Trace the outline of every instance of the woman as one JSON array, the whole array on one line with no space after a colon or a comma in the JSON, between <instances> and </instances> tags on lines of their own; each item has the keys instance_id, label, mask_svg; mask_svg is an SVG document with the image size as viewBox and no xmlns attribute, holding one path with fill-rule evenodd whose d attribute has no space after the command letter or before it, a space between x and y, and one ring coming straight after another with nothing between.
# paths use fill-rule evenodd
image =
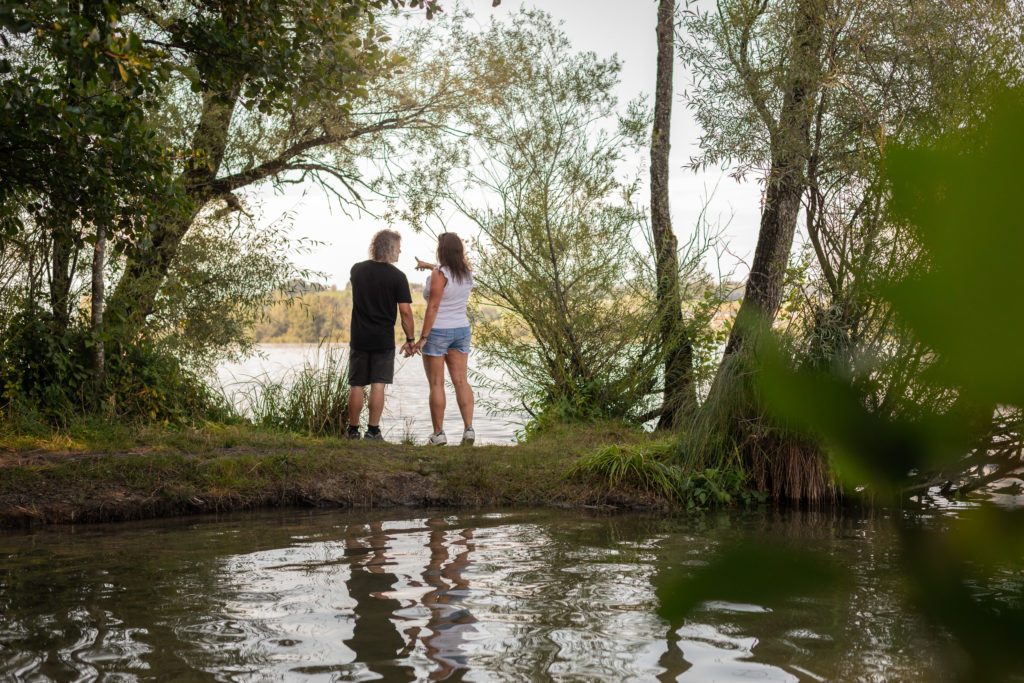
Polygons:
<instances>
[{"instance_id":1,"label":"woman","mask_svg":"<svg viewBox=\"0 0 1024 683\"><path fill-rule=\"evenodd\" d=\"M413 350L423 354L424 366L429 385L429 402L433 431L428 441L431 445L442 445L447 443L443 422L446 401L445 392L444 366L447 365L464 425L462 444L471 446L475 439L473 424L474 396L467 379L467 366L470 349L471 333L467 312L468 299L473 285L473 276L466 259L463 241L454 233L443 233L438 237L437 265L417 259L416 270L430 270L423 292L427 303L421 336Z\"/></svg>"}]
</instances>

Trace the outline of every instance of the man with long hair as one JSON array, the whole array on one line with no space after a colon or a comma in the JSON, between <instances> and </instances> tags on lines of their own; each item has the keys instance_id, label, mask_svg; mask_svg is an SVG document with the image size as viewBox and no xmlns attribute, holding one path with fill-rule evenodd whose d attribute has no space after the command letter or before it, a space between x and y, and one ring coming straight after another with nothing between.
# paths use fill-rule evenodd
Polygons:
<instances>
[{"instance_id":1,"label":"man with long hair","mask_svg":"<svg viewBox=\"0 0 1024 683\"><path fill-rule=\"evenodd\" d=\"M355 439L361 438L359 422L365 396L365 387L370 386L368 425L363 439L384 440L380 428L380 420L384 406L384 387L393 382L396 345L394 337L394 328L398 311L407 342L402 347L403 354L409 356L415 339L411 292L407 278L394 264L398 259L401 249L401 235L393 230L385 229L377 232L372 239L369 251L370 259L356 264L351 268L352 311L349 353L349 416L347 437Z\"/></svg>"}]
</instances>

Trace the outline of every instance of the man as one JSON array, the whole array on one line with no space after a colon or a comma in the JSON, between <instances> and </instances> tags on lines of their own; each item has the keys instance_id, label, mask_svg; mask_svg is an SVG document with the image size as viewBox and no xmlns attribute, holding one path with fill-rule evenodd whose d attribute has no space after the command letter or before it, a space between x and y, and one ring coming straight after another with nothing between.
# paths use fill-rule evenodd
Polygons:
<instances>
[{"instance_id":1,"label":"man","mask_svg":"<svg viewBox=\"0 0 1024 683\"><path fill-rule=\"evenodd\" d=\"M396 310L400 314L406 342L402 347L403 355L412 355L415 338L411 294L407 278L394 264L398 260L401 246L401 236L397 231L385 229L375 233L369 251L370 259L353 265L350 274L353 302L349 354L349 424L347 436L353 439L360 438L359 418L363 407L365 387L370 386L368 423L364 439L384 440L380 429L380 420L384 406L384 386L393 382L395 355L394 327L396 322Z\"/></svg>"}]
</instances>

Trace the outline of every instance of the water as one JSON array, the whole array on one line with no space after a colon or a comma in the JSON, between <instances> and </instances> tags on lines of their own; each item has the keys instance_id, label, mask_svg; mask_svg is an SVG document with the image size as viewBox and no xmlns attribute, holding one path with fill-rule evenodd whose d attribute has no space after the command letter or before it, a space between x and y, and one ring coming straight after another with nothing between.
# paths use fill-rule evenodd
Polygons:
<instances>
[{"instance_id":1,"label":"water","mask_svg":"<svg viewBox=\"0 0 1024 683\"><path fill-rule=\"evenodd\" d=\"M428 388L420 356L406 359L397 354L396 361L395 382L387 389L385 412L382 421L382 429L389 440L400 441L408 434L422 444L432 431L428 402ZM263 378L280 380L301 369L306 362L315 359L319 346L307 344L270 344L257 346L259 353L240 363L225 363L218 367L218 381L226 389L229 396L237 395L244 383ZM526 415L519 413L495 415L489 413L481 403L496 400L508 403L506 396L475 387L477 401L474 423L478 443L497 444L510 444L515 442L515 432L526 423ZM445 427L453 444L457 444L462 431L462 421L455 401L454 390L448 383ZM481 370L474 353L470 358L470 370ZM346 346L340 346L342 353L347 352Z\"/></svg>"},{"instance_id":2,"label":"water","mask_svg":"<svg viewBox=\"0 0 1024 683\"><path fill-rule=\"evenodd\" d=\"M55 680L322 681L345 680L587 681L664 680L696 681L949 680L948 646L907 610L895 558L895 539L885 520L806 513L730 513L683 520L631 514L605 517L562 511L384 514L331 511L274 511L229 517L51 529L0 536L0 680ZM655 583L670 567L697 568L725 541L755 538L798 544L830 554L850 568L855 581L824 596L796 595L771 605L707 603L675 632L656 614Z\"/></svg>"}]
</instances>

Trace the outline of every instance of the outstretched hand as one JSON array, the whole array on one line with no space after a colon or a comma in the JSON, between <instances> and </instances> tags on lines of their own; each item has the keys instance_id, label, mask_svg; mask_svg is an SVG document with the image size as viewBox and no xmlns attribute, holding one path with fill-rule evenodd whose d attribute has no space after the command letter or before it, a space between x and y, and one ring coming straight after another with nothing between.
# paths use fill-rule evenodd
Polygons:
<instances>
[{"instance_id":1,"label":"outstretched hand","mask_svg":"<svg viewBox=\"0 0 1024 683\"><path fill-rule=\"evenodd\" d=\"M416 263L415 270L432 270L436 267L435 264L423 261L417 257L415 257Z\"/></svg>"}]
</instances>

